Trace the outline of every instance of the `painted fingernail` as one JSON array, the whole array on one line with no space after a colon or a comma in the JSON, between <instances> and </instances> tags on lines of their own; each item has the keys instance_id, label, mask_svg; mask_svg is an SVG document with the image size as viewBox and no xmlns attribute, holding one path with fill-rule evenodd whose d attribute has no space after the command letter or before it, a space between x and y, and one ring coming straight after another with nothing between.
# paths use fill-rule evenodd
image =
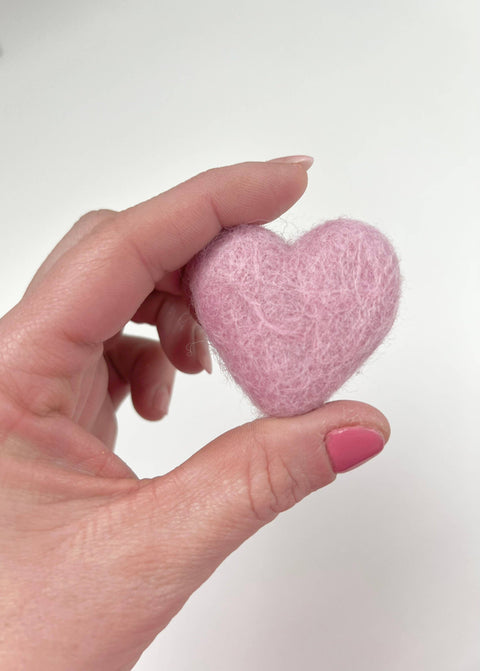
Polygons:
<instances>
[{"instance_id":1,"label":"painted fingernail","mask_svg":"<svg viewBox=\"0 0 480 671\"><path fill-rule=\"evenodd\" d=\"M205 333L201 327L197 325L194 331L194 339L193 339L196 357L198 361L206 371L207 373L212 374L212 359L209 350L207 338Z\"/></svg>"},{"instance_id":2,"label":"painted fingernail","mask_svg":"<svg viewBox=\"0 0 480 671\"><path fill-rule=\"evenodd\" d=\"M384 448L384 439L381 434L372 429L360 426L351 426L333 430L328 433L325 440L326 447L333 469L336 473L342 473L353 469L377 455Z\"/></svg>"},{"instance_id":3,"label":"painted fingernail","mask_svg":"<svg viewBox=\"0 0 480 671\"><path fill-rule=\"evenodd\" d=\"M292 155L294 156L289 156L270 159L268 162L288 163L293 164L301 164L307 171L311 167L314 161L313 157L306 155Z\"/></svg>"},{"instance_id":4,"label":"painted fingernail","mask_svg":"<svg viewBox=\"0 0 480 671\"><path fill-rule=\"evenodd\" d=\"M171 396L169 391L166 386L161 385L154 393L153 398L153 406L156 411L160 412L162 416L165 416L168 412L170 401Z\"/></svg>"}]
</instances>

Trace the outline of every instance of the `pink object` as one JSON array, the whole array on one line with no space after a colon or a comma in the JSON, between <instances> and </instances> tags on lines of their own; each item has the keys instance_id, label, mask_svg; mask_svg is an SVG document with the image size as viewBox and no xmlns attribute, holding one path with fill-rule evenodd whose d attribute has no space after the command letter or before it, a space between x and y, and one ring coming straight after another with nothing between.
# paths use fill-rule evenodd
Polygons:
<instances>
[{"instance_id":1,"label":"pink object","mask_svg":"<svg viewBox=\"0 0 480 671\"><path fill-rule=\"evenodd\" d=\"M359 426L351 426L331 431L327 434L326 441L326 447L333 469L337 473L341 473L355 468L376 455L384 448L384 439L377 431Z\"/></svg>"},{"instance_id":2,"label":"pink object","mask_svg":"<svg viewBox=\"0 0 480 671\"><path fill-rule=\"evenodd\" d=\"M358 221L340 219L317 226L291 244L268 229L257 225L242 225L222 232L187 265L184 279L195 313L207 336L233 378L238 382L258 408L268 415L285 416L305 413L323 404L364 362L382 341L392 326L397 312L400 290L400 275L398 261L392 245L376 228Z\"/></svg>"}]
</instances>

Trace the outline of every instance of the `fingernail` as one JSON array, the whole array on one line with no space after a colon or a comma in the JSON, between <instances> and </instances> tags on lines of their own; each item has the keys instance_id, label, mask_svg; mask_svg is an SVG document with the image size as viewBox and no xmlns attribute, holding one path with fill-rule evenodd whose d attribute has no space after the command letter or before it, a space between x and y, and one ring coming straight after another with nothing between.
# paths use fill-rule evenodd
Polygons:
<instances>
[{"instance_id":1,"label":"fingernail","mask_svg":"<svg viewBox=\"0 0 480 671\"><path fill-rule=\"evenodd\" d=\"M289 156L270 159L268 162L288 163L295 164L301 164L307 171L311 167L314 161L313 157L306 155L292 155L294 156Z\"/></svg>"},{"instance_id":2,"label":"fingernail","mask_svg":"<svg viewBox=\"0 0 480 671\"><path fill-rule=\"evenodd\" d=\"M207 373L212 374L212 361L209 349L206 335L202 328L197 325L194 330L194 340L195 354L198 361L206 371Z\"/></svg>"},{"instance_id":3,"label":"fingernail","mask_svg":"<svg viewBox=\"0 0 480 671\"><path fill-rule=\"evenodd\" d=\"M351 426L333 430L328 433L325 440L327 453L328 453L333 469L336 473L342 473L355 468L378 454L384 448L384 440L381 434L372 429L359 426Z\"/></svg>"},{"instance_id":4,"label":"fingernail","mask_svg":"<svg viewBox=\"0 0 480 671\"><path fill-rule=\"evenodd\" d=\"M170 401L170 395L169 391L166 387L162 385L154 392L153 399L153 406L156 410L160 412L162 416L165 416L168 412Z\"/></svg>"}]
</instances>

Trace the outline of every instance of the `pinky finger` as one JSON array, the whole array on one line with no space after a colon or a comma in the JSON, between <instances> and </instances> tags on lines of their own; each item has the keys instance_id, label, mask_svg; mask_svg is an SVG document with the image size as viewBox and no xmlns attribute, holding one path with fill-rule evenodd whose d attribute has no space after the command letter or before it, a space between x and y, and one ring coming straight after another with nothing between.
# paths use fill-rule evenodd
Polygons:
<instances>
[{"instance_id":1,"label":"pinky finger","mask_svg":"<svg viewBox=\"0 0 480 671\"><path fill-rule=\"evenodd\" d=\"M109 390L114 404L118 405L124 397L126 389L130 388L133 406L140 416L148 420L158 420L167 414L173 387L175 374L175 368L164 352L159 342L143 338L124 335L122 334L111 344L106 353L106 357L109 364L110 373Z\"/></svg>"}]
</instances>

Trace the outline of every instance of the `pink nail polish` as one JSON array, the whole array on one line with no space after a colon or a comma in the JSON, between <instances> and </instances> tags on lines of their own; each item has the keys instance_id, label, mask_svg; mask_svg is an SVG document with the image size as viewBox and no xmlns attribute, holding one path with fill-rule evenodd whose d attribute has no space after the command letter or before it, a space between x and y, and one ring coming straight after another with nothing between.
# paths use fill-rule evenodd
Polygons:
<instances>
[{"instance_id":1,"label":"pink nail polish","mask_svg":"<svg viewBox=\"0 0 480 671\"><path fill-rule=\"evenodd\" d=\"M384 448L384 440L380 433L372 429L359 426L351 426L333 430L328 433L325 440L327 453L328 453L333 469L336 473L342 473L353 469L378 454Z\"/></svg>"},{"instance_id":2,"label":"pink nail polish","mask_svg":"<svg viewBox=\"0 0 480 671\"><path fill-rule=\"evenodd\" d=\"M287 163L294 164L301 164L307 171L311 167L314 161L313 157L306 155L295 155L289 156L271 159L267 162Z\"/></svg>"}]
</instances>

